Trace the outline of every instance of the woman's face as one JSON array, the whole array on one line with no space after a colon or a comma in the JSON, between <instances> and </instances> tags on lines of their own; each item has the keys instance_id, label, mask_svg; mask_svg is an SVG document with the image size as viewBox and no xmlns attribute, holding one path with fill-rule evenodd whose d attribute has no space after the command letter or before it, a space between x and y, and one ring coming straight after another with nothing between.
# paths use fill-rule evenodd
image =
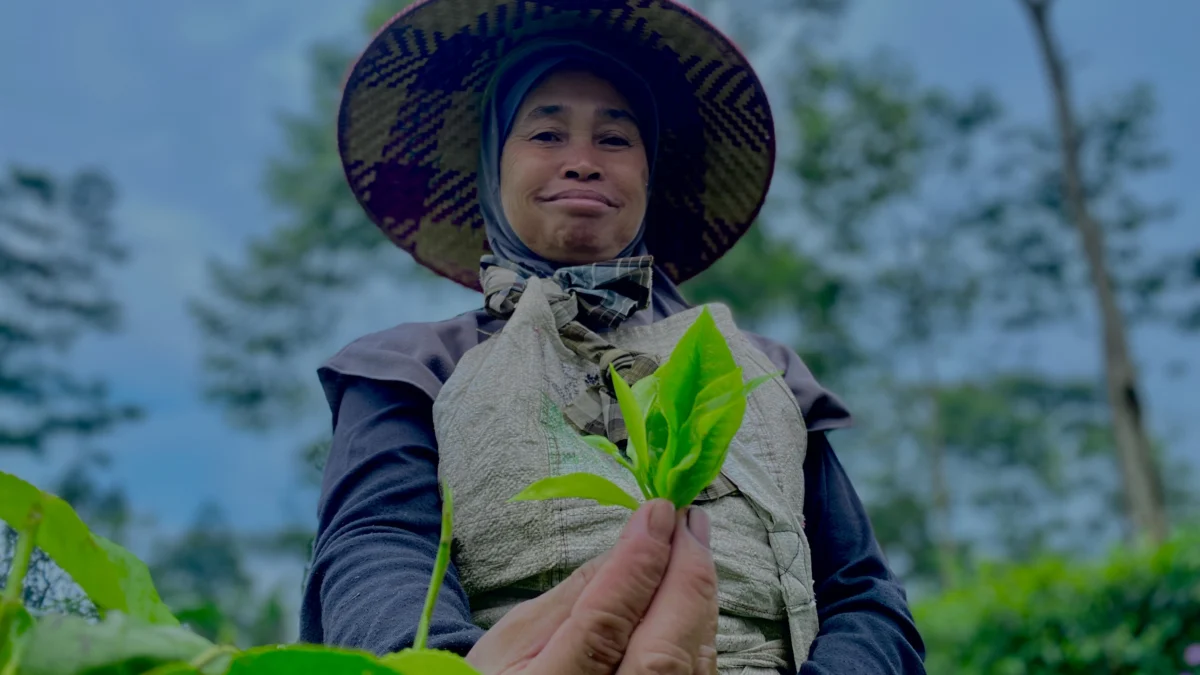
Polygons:
<instances>
[{"instance_id":1,"label":"woman's face","mask_svg":"<svg viewBox=\"0 0 1200 675\"><path fill-rule=\"evenodd\" d=\"M500 178L502 208L515 233L530 249L547 260L573 265L614 259L635 237L646 213L648 170L645 148L627 101L605 80L585 72L564 71L552 75L527 95L515 118L512 130L502 150Z\"/></svg>"}]
</instances>

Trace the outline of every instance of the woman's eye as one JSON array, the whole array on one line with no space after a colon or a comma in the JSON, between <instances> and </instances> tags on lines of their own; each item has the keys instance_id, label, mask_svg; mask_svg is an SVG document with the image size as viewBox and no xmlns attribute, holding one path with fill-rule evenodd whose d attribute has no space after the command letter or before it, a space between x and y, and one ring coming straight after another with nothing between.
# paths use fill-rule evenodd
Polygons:
<instances>
[{"instance_id":1,"label":"woman's eye","mask_svg":"<svg viewBox=\"0 0 1200 675\"><path fill-rule=\"evenodd\" d=\"M539 142L555 142L561 139L560 138L559 134L551 131L543 131L531 136L531 140Z\"/></svg>"},{"instance_id":2,"label":"woman's eye","mask_svg":"<svg viewBox=\"0 0 1200 675\"><path fill-rule=\"evenodd\" d=\"M616 136L611 136L600 139L600 143L604 145L609 145L619 147L626 147L631 145L630 141L622 137Z\"/></svg>"}]
</instances>

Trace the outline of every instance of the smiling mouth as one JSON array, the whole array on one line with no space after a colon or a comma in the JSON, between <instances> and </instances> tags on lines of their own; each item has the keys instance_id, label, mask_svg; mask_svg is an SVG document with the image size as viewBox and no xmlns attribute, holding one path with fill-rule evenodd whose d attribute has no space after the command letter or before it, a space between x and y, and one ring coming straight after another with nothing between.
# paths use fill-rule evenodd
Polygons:
<instances>
[{"instance_id":1,"label":"smiling mouth","mask_svg":"<svg viewBox=\"0 0 1200 675\"><path fill-rule=\"evenodd\" d=\"M575 189L557 193L543 199L543 201L550 202L564 201L579 202L592 202L611 207L617 207L616 203L604 195L596 191Z\"/></svg>"}]
</instances>

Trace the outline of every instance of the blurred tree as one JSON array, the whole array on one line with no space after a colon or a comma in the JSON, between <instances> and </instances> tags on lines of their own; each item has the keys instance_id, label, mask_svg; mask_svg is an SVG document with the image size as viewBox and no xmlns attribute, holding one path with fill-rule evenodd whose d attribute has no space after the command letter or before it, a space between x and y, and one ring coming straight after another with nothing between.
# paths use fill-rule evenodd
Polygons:
<instances>
[{"instance_id":1,"label":"blurred tree","mask_svg":"<svg viewBox=\"0 0 1200 675\"><path fill-rule=\"evenodd\" d=\"M892 55L880 54L866 60L834 62L809 54L791 75L787 101L798 135L798 149L789 160L790 174L802 185L797 210L805 215L806 237L822 242L821 259L845 278L858 300L851 325L859 328L865 378L856 386L874 388L881 396L870 397L865 424L886 430L877 441L888 449L871 451L880 467L869 508L884 544L907 559L911 575L927 576L936 571L943 584L953 583L962 548L951 533L953 519L945 444L932 399L947 374L942 366L947 347L973 326L980 295L979 269L955 228L956 192L945 189L977 173L975 157L1000 118L1000 105L984 90L959 98L921 85ZM916 471L897 472L898 455L909 445L920 450ZM916 428L910 415L921 414L924 424Z\"/></svg>"},{"instance_id":2,"label":"blurred tree","mask_svg":"<svg viewBox=\"0 0 1200 675\"><path fill-rule=\"evenodd\" d=\"M962 469L948 470L947 422L938 421L944 411L943 384L970 375L973 390L951 389L957 397L985 395L987 387L979 378L1000 367L998 363L955 355L955 343L998 327L1032 336L1056 322L1081 318L1071 311L1092 292L1091 275L1075 250L1060 150L1053 132L1004 122L998 103L983 91L956 101L944 93L918 88L896 58L885 56L849 66L805 58L789 89L792 113L798 121L799 147L790 167L802 186L799 203L805 218L806 237L822 242L821 264L851 280L857 298L856 333L876 336L863 350L874 357L874 370L899 398L875 397L869 410L883 423L885 442L917 445L926 475L916 496L904 488L911 475L883 472L872 512L876 525L926 571L939 559L942 579L949 582L965 544L952 535L951 485L958 486ZM1146 204L1130 190L1136 178L1163 165L1165 157L1152 143L1153 98L1139 87L1112 106L1098 107L1083 121L1079 141L1093 213L1109 233L1109 278L1131 321L1163 319L1186 329L1200 314L1183 289L1197 278L1197 253L1151 256L1144 227L1172 215L1169 206ZM1089 382L1044 374L1039 385L1046 391L1073 391ZM994 393L1015 396L1004 372L992 373ZM1041 445L1060 462L1073 455L1070 443ZM1029 544L1006 536L1007 554L1023 555ZM970 444L958 443L957 455L988 442L983 433ZM1051 507L1068 496L1051 491L1040 492ZM894 418L897 410L910 410L919 424ZM1020 468L1029 458L1010 453L1011 468ZM931 521L912 526L923 506ZM1014 501L993 500L993 506L1016 505ZM1008 518L993 508L995 523Z\"/></svg>"},{"instance_id":3,"label":"blurred tree","mask_svg":"<svg viewBox=\"0 0 1200 675\"><path fill-rule=\"evenodd\" d=\"M754 226L732 250L707 271L684 285L681 291L691 303L720 302L729 305L736 314L741 325L747 329L778 333L777 325L782 318L792 324L784 328L802 329L801 337L794 339L797 351L820 381L834 382L860 363L863 357L858 341L845 323L845 316L855 304L856 287L840 275L822 267L818 259L803 252L769 216Z\"/></svg>"},{"instance_id":4,"label":"blurred tree","mask_svg":"<svg viewBox=\"0 0 1200 675\"><path fill-rule=\"evenodd\" d=\"M251 581L244 568L242 551L237 536L228 523L222 511L215 504L206 504L200 508L190 528L180 537L159 548L150 565L153 576L164 600L173 607L198 606L210 600L221 607L237 606L250 591Z\"/></svg>"},{"instance_id":5,"label":"blurred tree","mask_svg":"<svg viewBox=\"0 0 1200 675\"><path fill-rule=\"evenodd\" d=\"M134 406L112 402L105 381L84 379L63 358L83 335L113 331L119 326L120 306L109 290L108 275L125 260L126 252L116 239L110 216L117 192L105 174L90 169L65 179L27 168L12 167L0 183L0 325L0 398L6 412L0 419L0 450L41 453L57 438L85 438L104 433L117 424L137 418L139 410Z\"/></svg>"},{"instance_id":6,"label":"blurred tree","mask_svg":"<svg viewBox=\"0 0 1200 675\"><path fill-rule=\"evenodd\" d=\"M229 523L220 508L207 503L198 512L191 526L180 536L161 543L149 565L161 595L180 619L199 633L214 641L246 647L261 644L285 643L289 622L279 590L264 595L258 592L249 570L253 548Z\"/></svg>"},{"instance_id":7,"label":"blurred tree","mask_svg":"<svg viewBox=\"0 0 1200 675\"><path fill-rule=\"evenodd\" d=\"M119 328L120 304L109 289L109 276L124 263L128 254L118 241L111 215L117 192L109 177L97 170L85 170L65 178L27 167L12 166L0 180L0 453L21 452L44 458L55 444L74 442L79 449L52 490L71 503L100 534L116 539L123 537L131 515L123 491L100 485L96 475L108 457L89 444L120 424L140 418L141 410L134 405L114 402L104 379L83 377L66 360L72 347L89 334L110 333ZM26 586L26 604L36 612L56 611L94 616L94 609L74 583L40 549L35 551ZM5 554L0 558L0 579L10 563L14 534L4 527Z\"/></svg>"},{"instance_id":8,"label":"blurred tree","mask_svg":"<svg viewBox=\"0 0 1200 675\"><path fill-rule=\"evenodd\" d=\"M1148 121L1154 107L1147 88L1139 88L1121 98L1114 110L1104 111L1088 120L1080 119L1074 109L1068 71L1050 21L1051 0L1020 0L1030 21L1049 82L1056 134L1032 134L1029 140L1041 151L1052 147L1058 154L1051 170L1045 161L1037 163L1034 197L1025 203L1049 218L1072 226L1079 242L1068 246L1065 237L1049 235L1045 229L1025 229L1021 260L1034 262L1033 275L1066 286L1072 281L1070 259L1081 245L1086 263L1086 284L1099 313L1105 377L1115 444L1124 485L1130 523L1137 532L1160 542L1167 536L1168 525L1162 477L1147 429L1137 370L1129 347L1128 315L1160 310L1153 301L1160 299L1173 276L1187 275L1200 255L1175 260L1155 260L1146 268L1136 264L1137 246L1120 245L1163 214L1163 207L1147 205L1127 191L1128 178L1163 166L1167 156L1153 146ZM1134 297L1122 305L1122 289ZM1102 212L1105 206L1112 208L1107 219ZM1114 236L1126 240L1115 244L1109 238Z\"/></svg>"}]
</instances>

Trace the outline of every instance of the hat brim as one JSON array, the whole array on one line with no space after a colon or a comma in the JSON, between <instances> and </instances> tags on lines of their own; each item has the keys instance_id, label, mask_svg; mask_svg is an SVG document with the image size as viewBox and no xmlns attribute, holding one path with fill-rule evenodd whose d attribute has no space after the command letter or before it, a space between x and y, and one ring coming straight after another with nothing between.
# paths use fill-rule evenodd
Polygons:
<instances>
[{"instance_id":1,"label":"hat brim","mask_svg":"<svg viewBox=\"0 0 1200 675\"><path fill-rule=\"evenodd\" d=\"M581 37L635 66L656 93L660 110L660 135L654 183L647 209L646 245L658 264L678 284L708 268L737 242L758 216L773 176L776 148L774 121L763 85L740 49L702 17L674 0L420 0L392 18L379 30L347 74L338 116L338 147L349 186L371 220L397 245L426 267L469 288L479 290L479 260L489 249L477 191L482 98L500 59L520 43L543 36Z\"/></svg>"}]
</instances>

